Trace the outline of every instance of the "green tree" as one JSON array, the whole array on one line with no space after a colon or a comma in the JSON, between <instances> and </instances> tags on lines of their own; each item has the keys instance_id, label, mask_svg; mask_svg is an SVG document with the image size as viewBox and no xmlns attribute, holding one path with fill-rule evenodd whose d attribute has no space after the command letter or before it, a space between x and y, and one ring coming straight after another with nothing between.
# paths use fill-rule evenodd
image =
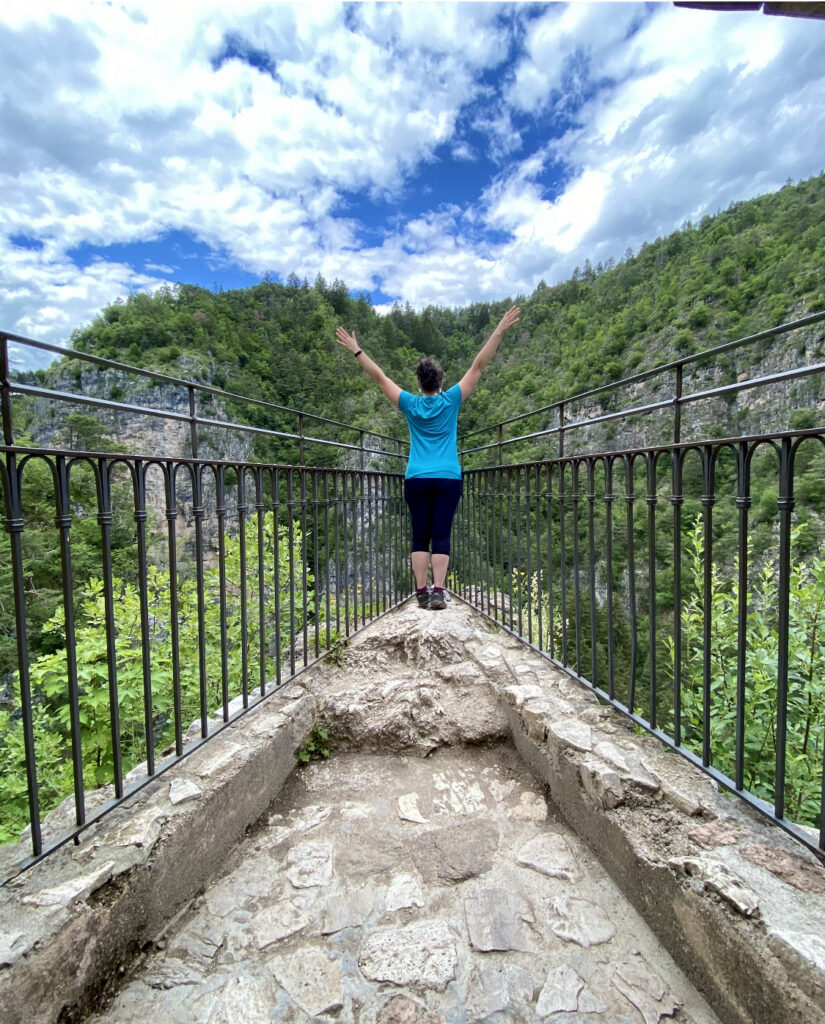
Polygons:
<instances>
[{"instance_id":1,"label":"green tree","mask_svg":"<svg viewBox=\"0 0 825 1024\"><path fill-rule=\"evenodd\" d=\"M685 745L701 754L705 711L703 704L704 615L711 616L710 664L711 674L711 703L709 714L712 764L732 777L734 773L737 657L740 638L738 627L738 581L717 564L713 565L710 609L703 606L704 542L699 520L689 534L690 569L682 612L683 659L682 678L682 708ZM825 562L817 556L806 559L795 558L790 577L790 618L788 668L786 816L803 824L818 825L825 716ZM777 576L775 559L766 559L748 599L745 684L746 726L744 741L746 789L770 803L775 797L774 769L777 745L777 669L778 663ZM798 547L799 527L792 534L793 545ZM672 675L674 648L669 636Z\"/></svg>"},{"instance_id":2,"label":"green tree","mask_svg":"<svg viewBox=\"0 0 825 1024\"><path fill-rule=\"evenodd\" d=\"M280 524L276 560L274 523L270 513L264 524L264 565L282 567L277 584L273 573L260 582L254 574L241 575L240 540L227 537L225 564L226 592L226 657L230 699L241 692L242 668L246 662L251 690L257 684L263 655L265 679L272 680L305 626L304 610L316 622L313 573L299 574L290 588L285 567L306 558L301 530ZM91 578L81 592L81 622L75 635L80 694L79 709L85 785L89 790L113 780L114 756L111 728L103 582ZM63 614L61 606L43 628L55 637L55 650L34 660L30 668L41 806L44 814L71 791L70 724ZM115 577L116 631L115 641L121 749L125 772L144 759L147 750L144 722L140 597L137 584ZM146 580L151 658L153 741L158 752L174 738L174 704L169 573L152 566ZM18 834L28 818L21 718L18 707L0 716L0 808L6 842ZM199 659L198 593L195 579L180 579L177 586L182 726L185 730L201 713ZM211 567L204 572L206 687L206 711L211 715L222 706L222 642L219 568ZM258 565L257 530L246 535L247 566ZM262 654L259 643L259 596L263 598L265 647ZM242 596L246 593L247 629L242 629Z\"/></svg>"}]
</instances>

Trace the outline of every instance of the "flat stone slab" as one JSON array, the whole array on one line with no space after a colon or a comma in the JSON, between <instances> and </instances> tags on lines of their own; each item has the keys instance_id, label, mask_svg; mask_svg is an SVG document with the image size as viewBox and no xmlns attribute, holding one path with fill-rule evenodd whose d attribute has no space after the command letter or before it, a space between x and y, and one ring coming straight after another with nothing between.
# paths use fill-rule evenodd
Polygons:
<instances>
[{"instance_id":1,"label":"flat stone slab","mask_svg":"<svg viewBox=\"0 0 825 1024\"><path fill-rule=\"evenodd\" d=\"M517 950L536 953L541 951L538 939L533 930L536 925L535 913L529 900L505 890L494 889L482 891L475 896L469 896L465 901L465 911L471 947L480 951L507 950Z\"/></svg>"},{"instance_id":2,"label":"flat stone slab","mask_svg":"<svg viewBox=\"0 0 825 1024\"><path fill-rule=\"evenodd\" d=\"M557 878L572 882L578 881L581 877L581 872L569 844L563 836L552 833L537 835L527 842L518 852L517 863L533 869L549 877Z\"/></svg>"},{"instance_id":3,"label":"flat stone slab","mask_svg":"<svg viewBox=\"0 0 825 1024\"><path fill-rule=\"evenodd\" d=\"M412 924L402 929L375 933L366 940L359 955L359 965L365 977L375 981L384 981L403 986L411 986L442 991L454 977L458 959L454 936L445 921L428 921Z\"/></svg>"},{"instance_id":4,"label":"flat stone slab","mask_svg":"<svg viewBox=\"0 0 825 1024\"><path fill-rule=\"evenodd\" d=\"M421 824L425 824L429 821L422 813L418 806L418 794L414 793L405 794L398 798L399 816L402 819Z\"/></svg>"},{"instance_id":5,"label":"flat stone slab","mask_svg":"<svg viewBox=\"0 0 825 1024\"><path fill-rule=\"evenodd\" d=\"M299 844L291 849L287 857L287 876L294 887L299 888L306 888L326 885L332 879L332 848L328 843L314 842L307 842Z\"/></svg>"},{"instance_id":6,"label":"flat stone slab","mask_svg":"<svg viewBox=\"0 0 825 1024\"><path fill-rule=\"evenodd\" d=\"M170 783L169 792L169 800L174 806L190 800L201 799L203 794L201 789L193 781L182 778L176 778Z\"/></svg>"},{"instance_id":7,"label":"flat stone slab","mask_svg":"<svg viewBox=\"0 0 825 1024\"><path fill-rule=\"evenodd\" d=\"M430 882L455 883L483 874L491 869L494 855L499 845L499 834L496 826L484 821L470 821L427 832L417 837L412 846L414 860L422 876Z\"/></svg>"},{"instance_id":8,"label":"flat stone slab","mask_svg":"<svg viewBox=\"0 0 825 1024\"><path fill-rule=\"evenodd\" d=\"M547 917L551 930L564 941L573 943L586 948L610 942L617 930L616 926L601 906L585 899L566 896L549 901L547 908Z\"/></svg>"},{"instance_id":9,"label":"flat stone slab","mask_svg":"<svg viewBox=\"0 0 825 1024\"><path fill-rule=\"evenodd\" d=\"M262 950L303 929L309 924L310 918L306 907L296 900L283 900L263 909L252 917L248 925L256 948Z\"/></svg>"},{"instance_id":10,"label":"flat stone slab","mask_svg":"<svg viewBox=\"0 0 825 1024\"><path fill-rule=\"evenodd\" d=\"M422 907L425 903L420 881L411 875L401 874L393 879L386 892L385 901L385 913L391 913L403 909L409 909L415 907Z\"/></svg>"},{"instance_id":11,"label":"flat stone slab","mask_svg":"<svg viewBox=\"0 0 825 1024\"><path fill-rule=\"evenodd\" d=\"M525 1010L533 1002L534 988L533 979L528 971L515 964L508 963L498 966L481 966L471 989L475 993L472 1003L472 1011L482 1018L498 1012Z\"/></svg>"},{"instance_id":12,"label":"flat stone slab","mask_svg":"<svg viewBox=\"0 0 825 1024\"><path fill-rule=\"evenodd\" d=\"M323 951L315 949L302 949L297 954L277 956L270 961L269 965L275 978L296 1004L311 1017L341 1009L343 1002L343 991L340 961Z\"/></svg>"},{"instance_id":13,"label":"flat stone slab","mask_svg":"<svg viewBox=\"0 0 825 1024\"><path fill-rule=\"evenodd\" d=\"M225 870L183 916L107 1010L93 1019L94 1024L145 1024L148 1019L190 1024L339 1021L343 1024L445 1024L458 1021L498 1024L637 1024L680 1005L680 1024L719 1024L579 838L548 811L543 791L510 745L441 749L424 759L414 755L338 754L297 771L269 812L231 855ZM400 798L413 793L425 823L399 818ZM648 965L655 965L656 981L644 980Z\"/></svg>"},{"instance_id":14,"label":"flat stone slab","mask_svg":"<svg viewBox=\"0 0 825 1024\"><path fill-rule=\"evenodd\" d=\"M374 889L359 889L350 892L330 895L325 906L324 915L323 934L330 934L352 927L361 927L373 908L376 895Z\"/></svg>"},{"instance_id":15,"label":"flat stone slab","mask_svg":"<svg viewBox=\"0 0 825 1024\"><path fill-rule=\"evenodd\" d=\"M675 999L665 983L653 969L639 957L634 960L617 964L614 973L614 987L641 1013L645 1024L659 1024L660 1020L674 1016L680 1005L679 1001Z\"/></svg>"},{"instance_id":16,"label":"flat stone slab","mask_svg":"<svg viewBox=\"0 0 825 1024\"><path fill-rule=\"evenodd\" d=\"M114 861L109 861L95 868L91 873L78 876L53 887L47 888L27 896L23 896L21 902L35 907L49 907L66 905L89 895L105 883L112 875L115 865Z\"/></svg>"}]
</instances>

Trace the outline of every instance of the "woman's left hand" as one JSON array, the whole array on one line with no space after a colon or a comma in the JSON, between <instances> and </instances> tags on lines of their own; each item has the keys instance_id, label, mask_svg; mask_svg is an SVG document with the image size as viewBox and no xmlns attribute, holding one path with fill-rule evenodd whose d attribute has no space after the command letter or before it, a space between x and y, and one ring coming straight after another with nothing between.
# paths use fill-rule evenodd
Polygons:
<instances>
[{"instance_id":1,"label":"woman's left hand","mask_svg":"<svg viewBox=\"0 0 825 1024\"><path fill-rule=\"evenodd\" d=\"M514 305L504 314L496 328L496 333L500 336L504 334L507 330L519 321L520 313L520 308Z\"/></svg>"},{"instance_id":2,"label":"woman's left hand","mask_svg":"<svg viewBox=\"0 0 825 1024\"><path fill-rule=\"evenodd\" d=\"M352 353L358 352L359 346L354 330L352 333L347 332L343 327L339 326L336 331L336 338L339 344Z\"/></svg>"}]
</instances>

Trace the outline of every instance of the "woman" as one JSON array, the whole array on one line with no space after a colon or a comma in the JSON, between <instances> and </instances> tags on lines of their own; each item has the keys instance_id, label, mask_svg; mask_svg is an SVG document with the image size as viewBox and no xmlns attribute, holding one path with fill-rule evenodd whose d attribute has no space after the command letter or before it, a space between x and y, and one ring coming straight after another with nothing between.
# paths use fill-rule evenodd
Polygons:
<instances>
[{"instance_id":1,"label":"woman","mask_svg":"<svg viewBox=\"0 0 825 1024\"><path fill-rule=\"evenodd\" d=\"M410 453L405 478L405 496L412 519L412 546L411 561L419 604L421 608L441 609L445 607L444 587L449 563L451 525L462 491L461 470L457 453L457 419L459 408L477 386L482 372L491 360L504 333L519 320L520 308L514 305L504 315L461 380L446 392L442 390L444 372L434 357L421 358L415 368L419 386L419 397L401 390L360 347L355 335L338 326L336 334L337 341L354 355L363 368L376 382L389 401L401 410L407 421L410 437ZM431 546L432 553L433 590L429 593L426 585Z\"/></svg>"}]
</instances>

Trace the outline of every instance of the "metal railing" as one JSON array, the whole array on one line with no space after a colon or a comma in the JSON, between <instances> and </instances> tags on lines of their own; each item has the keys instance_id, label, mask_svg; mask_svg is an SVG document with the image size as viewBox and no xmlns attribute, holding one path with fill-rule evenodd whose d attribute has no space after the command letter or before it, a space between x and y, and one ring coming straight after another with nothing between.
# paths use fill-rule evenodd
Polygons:
<instances>
[{"instance_id":1,"label":"metal railing","mask_svg":"<svg viewBox=\"0 0 825 1024\"><path fill-rule=\"evenodd\" d=\"M297 445L298 464L306 465L306 446L313 445L355 452L361 456L361 469L365 455L404 459L409 448L408 440L380 433L308 412L227 391L220 388L140 368L83 352L0 331L0 392L5 445L13 444L11 397L16 394L59 403L66 403L121 413L158 418L168 421L189 424L189 456L199 458L199 428L207 427L293 442ZM103 369L181 390L187 396L187 412L182 413L163 408L127 404L77 391L64 391L25 383L10 376L9 344L40 350ZM285 431L268 426L262 427L205 416L198 408L198 397L239 404L247 409L259 409L273 417L295 419L295 431ZM306 422L332 427L339 434L358 434L358 444L306 434ZM391 449L366 447L367 438L390 443Z\"/></svg>"},{"instance_id":2,"label":"metal railing","mask_svg":"<svg viewBox=\"0 0 825 1024\"><path fill-rule=\"evenodd\" d=\"M363 465L403 457L399 451L363 447L374 436L402 448L398 440L300 412L298 433L249 427L197 414L198 392L228 397L217 389L6 335L0 335L0 398L4 432L0 476L8 541L0 549L0 637L14 647L13 667L3 677L6 700L0 704L0 750L6 770L25 778L25 794L12 795L0 811L6 822L25 811L31 833L31 853L14 863L13 875L69 841L321 657L335 653L353 632L404 600L411 592L408 525L403 509L403 477L393 471L264 464L245 459L198 458L198 430L205 424L300 442L301 457L310 445L334 446ZM192 455L75 451L15 444L12 396L85 404L122 414L142 414L189 422ZM8 341L31 345L186 389L190 416L22 383L8 374ZM360 445L304 434L305 419L359 433ZM42 820L64 798L71 807L72 825ZM53 592L53 613L44 621L36 612L44 590ZM35 574L51 551L55 576L42 585ZM251 403L281 414L293 412L264 402Z\"/></svg>"},{"instance_id":3,"label":"metal railing","mask_svg":"<svg viewBox=\"0 0 825 1024\"><path fill-rule=\"evenodd\" d=\"M825 857L825 563L820 556L825 527L825 396L820 395L806 428L715 439L680 441L680 411L683 404L753 388L779 387L800 378L821 379L825 364L817 363L687 393L682 389L684 365L825 320L818 314L577 396L539 411L559 416L553 427L505 438L503 427L526 420L530 413L484 429L498 434L497 442L464 451L496 450L500 460L507 446L556 435L559 452L554 458L464 471L464 494L454 529L453 587L470 602L531 645L646 730L788 831L821 857ZM672 406L674 443L569 452L571 429ZM676 373L676 390L669 398L564 421L565 407L668 372Z\"/></svg>"},{"instance_id":4,"label":"metal railing","mask_svg":"<svg viewBox=\"0 0 825 1024\"><path fill-rule=\"evenodd\" d=\"M495 433L496 441L460 448L462 460L473 454L495 451L498 465L503 465L505 450L514 445L553 439L557 445L552 455L565 456L565 440L573 433L619 421L624 425L655 413L672 411L672 420L661 425L666 435L661 439L677 444L682 441L682 409L695 403L732 398L741 392L773 385L783 386L795 380L814 377L825 373L825 361L734 381L724 385L686 390L686 373L693 369L699 379L703 368L715 365L721 356L751 346L759 346L781 337L825 321L825 312L818 312L791 322L668 362L619 380L575 394L567 398L462 434L459 439L461 444L478 435ZM662 395L660 399L609 409L602 406L616 396L621 404L624 395L633 395L641 384L658 389ZM507 436L507 428L535 419L551 423L538 429ZM568 418L570 409L585 408L573 418ZM596 406L596 412L588 413L587 406Z\"/></svg>"}]
</instances>

